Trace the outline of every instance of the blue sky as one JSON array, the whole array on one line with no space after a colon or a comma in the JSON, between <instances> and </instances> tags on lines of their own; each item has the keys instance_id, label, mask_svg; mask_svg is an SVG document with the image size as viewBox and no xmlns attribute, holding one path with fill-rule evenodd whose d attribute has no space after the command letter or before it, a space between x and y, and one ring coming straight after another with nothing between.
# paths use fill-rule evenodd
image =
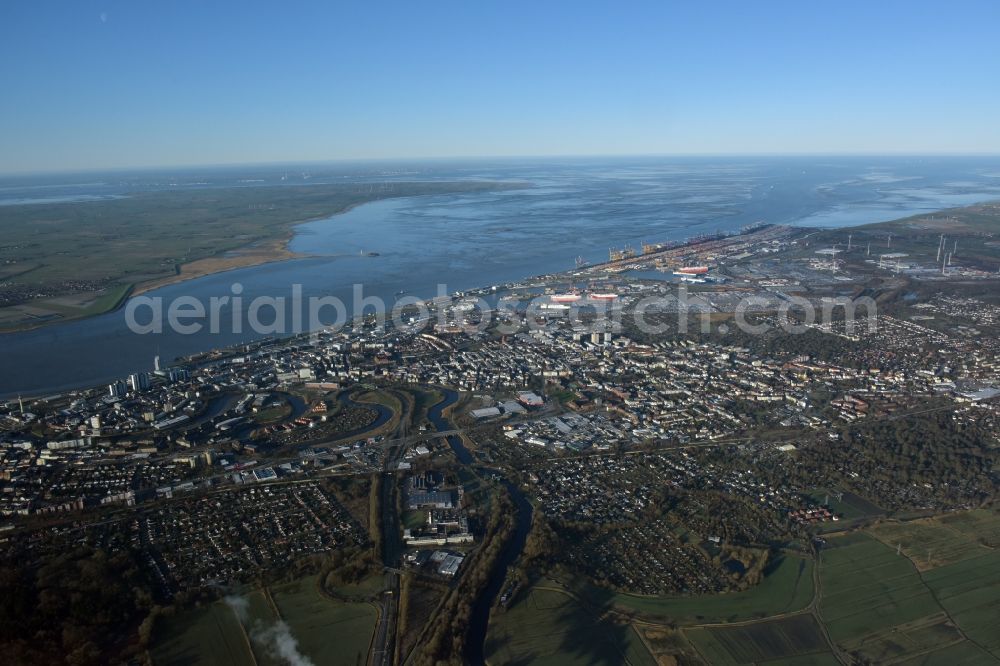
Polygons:
<instances>
[{"instance_id":1,"label":"blue sky","mask_svg":"<svg viewBox=\"0 0 1000 666\"><path fill-rule=\"evenodd\" d=\"M90 2L10 2L0 5L0 172L141 166L440 156L749 153L1000 153L1000 2L841 1L833 2L412 2Z\"/></svg>"}]
</instances>

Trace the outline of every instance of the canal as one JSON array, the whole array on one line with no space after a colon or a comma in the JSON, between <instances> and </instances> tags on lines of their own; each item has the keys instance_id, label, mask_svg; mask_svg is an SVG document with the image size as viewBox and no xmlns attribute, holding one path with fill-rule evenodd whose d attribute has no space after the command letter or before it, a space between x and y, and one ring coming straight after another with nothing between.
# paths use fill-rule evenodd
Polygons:
<instances>
[{"instance_id":1,"label":"canal","mask_svg":"<svg viewBox=\"0 0 1000 666\"><path fill-rule=\"evenodd\" d=\"M523 550L532 522L532 506L518 487L502 476L498 470L482 467L475 467L475 473L484 478L493 475L501 475L502 483L511 496L516 508L514 532L503 547L490 575L489 582L473 603L465 650L464 660L468 663L479 665L485 663L484 648L489 624L490 612L506 578L509 569L517 560ZM441 388L445 398L428 411L428 418L439 432L456 429L444 416L444 410L458 401L458 394L452 390ZM460 436L451 435L446 438L460 464L474 467L474 456L465 446Z\"/></svg>"}]
</instances>

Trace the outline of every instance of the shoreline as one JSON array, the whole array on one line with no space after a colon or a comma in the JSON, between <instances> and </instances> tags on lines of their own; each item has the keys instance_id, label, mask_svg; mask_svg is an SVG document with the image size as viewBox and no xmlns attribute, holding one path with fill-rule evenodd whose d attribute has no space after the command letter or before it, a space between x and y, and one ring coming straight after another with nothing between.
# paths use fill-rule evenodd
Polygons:
<instances>
[{"instance_id":1,"label":"shoreline","mask_svg":"<svg viewBox=\"0 0 1000 666\"><path fill-rule=\"evenodd\" d=\"M137 296L161 288L208 276L250 267L308 257L309 255L292 252L286 248L295 234L289 234L284 238L278 238L267 241L256 241L240 249L227 251L231 256L216 256L199 259L178 265L174 275L160 278L154 278L134 285L131 296Z\"/></svg>"},{"instance_id":2,"label":"shoreline","mask_svg":"<svg viewBox=\"0 0 1000 666\"><path fill-rule=\"evenodd\" d=\"M258 240L236 249L224 253L238 253L231 257L216 256L200 258L177 266L174 275L155 278L136 283L124 285L124 293L110 306L102 310L33 323L26 323L10 327L0 327L0 341L4 335L22 333L79 321L112 313L121 309L130 298L173 285L230 271L286 261L308 258L313 255L292 252L286 248L294 236L294 232L289 232L280 237L264 241ZM293 223L293 227L316 219ZM329 216L342 215L346 210ZM256 245L259 249L254 251Z\"/></svg>"},{"instance_id":3,"label":"shoreline","mask_svg":"<svg viewBox=\"0 0 1000 666\"><path fill-rule=\"evenodd\" d=\"M146 284L145 289L139 290L128 289L118 299L117 304L111 311L119 309L133 296L148 292L157 288L217 273L260 265L326 255L312 255L287 251L287 244L294 236L294 228L301 224L318 220L324 220L344 213L365 202L360 202L332 215L327 215L291 224L284 237L270 240L271 254L266 249L254 256L253 260L219 269L199 275L184 273L174 276L172 280L154 286ZM987 201L961 207L944 208L937 211L873 223L868 223L846 227L827 228L823 227L791 227L799 233L809 235L841 229L855 228L872 230L881 227L887 227L891 229L902 224L912 224L916 219L937 216L943 213L964 211L981 206L1000 206L1000 201L992 199ZM54 391L69 391L93 388L88 384L76 382L27 393L33 396L43 396ZM583 270L593 270L608 267L616 267L653 258L654 255L640 256L624 261L613 261L601 262L582 267ZM566 269L552 274L537 274L533 276L521 276L518 280L527 280L544 277L567 276L581 269ZM662 251L676 251L681 248L693 246L705 241L699 238L666 248ZM80 317L75 319L66 319L46 324L54 326L63 323L77 322L87 317ZM491 285L481 285L470 290L485 289ZM730 234L732 236L742 236L753 231ZM16 393L0 393L5 397L12 397ZM782 224L768 224L764 226L790 226ZM39 330L41 326L21 330ZM227 346L212 349L225 350ZM966 233L975 232L965 228Z\"/></svg>"},{"instance_id":4,"label":"shoreline","mask_svg":"<svg viewBox=\"0 0 1000 666\"><path fill-rule=\"evenodd\" d=\"M442 187L440 191L418 191L382 194L372 198L343 204L333 210L297 219L275 223L272 232L242 245L174 266L174 273L130 283L123 282L109 286L99 292L94 292L89 305L120 289L124 295L102 308L88 311L82 306L75 312L53 309L40 316L22 311L22 318L8 325L0 323L0 341L6 335L23 333L80 321L114 312L122 308L129 298L147 293L160 288L232 270L313 257L318 255L293 252L287 248L300 225L329 219L349 212L359 206L379 201L435 195L532 188L533 184L526 181L495 180L491 181L470 181L475 187L465 187L471 183L462 181L439 183L432 181L416 181L402 185L452 186ZM45 312L47 307L31 301L0 307L0 314L8 308L28 307ZM48 300L70 296L65 294L41 299Z\"/></svg>"},{"instance_id":5,"label":"shoreline","mask_svg":"<svg viewBox=\"0 0 1000 666\"><path fill-rule=\"evenodd\" d=\"M228 251L223 254L236 253L234 257L214 256L206 257L178 265L174 276L150 279L133 285L129 297L141 295L153 290L196 279L239 269L319 256L305 253L294 252L287 247L295 236L297 227L310 223L325 220L345 214L360 206L383 200L377 199L370 201L350 203L342 209L330 214L287 223L287 228L283 234L269 239L261 239ZM220 263L218 267L209 266L204 270L186 270L198 264L205 263L210 265L216 262ZM260 252L254 252L255 246L259 248ZM103 313L114 311L117 307ZM391 198L408 198L406 197L387 197Z\"/></svg>"},{"instance_id":6,"label":"shoreline","mask_svg":"<svg viewBox=\"0 0 1000 666\"><path fill-rule=\"evenodd\" d=\"M111 306L99 311L36 322L29 322L9 327L0 326L0 340L6 335L28 332L70 323L108 314L121 309L129 299L161 288L197 279L240 269L313 257L318 255L294 252L287 248L295 236L297 226L324 220L345 214L359 206L387 199L423 196L418 194L395 197L387 197L351 203L332 213L295 221L284 223L282 233L271 237L252 241L242 246L224 251L220 254L201 258L175 266L175 275L163 276L125 285L125 292ZM231 258L222 255L235 253Z\"/></svg>"},{"instance_id":7,"label":"shoreline","mask_svg":"<svg viewBox=\"0 0 1000 666\"><path fill-rule=\"evenodd\" d=\"M54 392L58 395L67 392L92 389L97 387L87 384L75 385L69 384L53 388L46 391L42 391L24 394L24 397L32 397L35 399L46 397ZM633 259L624 261L614 261L602 262L585 266L583 270L600 270L607 267L613 267L618 266L639 260L642 261L642 255ZM567 269L556 273L542 274L538 274L531 276L523 276L519 279L526 280L564 276L568 276L579 269ZM673 246L663 251L675 250L686 247L694 247L706 241L703 239L697 239L686 241L676 246ZM210 351L224 351L234 348L234 344L210 349L200 353L206 353ZM174 361L185 363L190 362L197 354L191 356L174 358ZM800 227L796 227L796 231L807 231L811 229L817 231L822 231L822 228ZM302 334L282 336L278 339L292 340ZM14 393L6 394L0 392L0 400L8 399L14 395ZM488 288L493 285L482 285L477 287L472 288L472 290ZM743 232L739 232L731 235L730 237L738 237L747 234ZM305 258L314 255L299 255L293 258ZM788 226L786 225L774 225L768 224L764 227L781 226ZM129 299L125 297L122 301L122 306ZM275 261L285 261L293 259L291 258L286 259L280 259ZM240 267L233 267L225 270L235 270ZM266 263L275 263L266 261L256 265L262 265ZM645 259L650 259L654 255L647 255ZM133 292L129 297L132 295L139 295ZM327 217L321 217L320 219L327 219Z\"/></svg>"}]
</instances>

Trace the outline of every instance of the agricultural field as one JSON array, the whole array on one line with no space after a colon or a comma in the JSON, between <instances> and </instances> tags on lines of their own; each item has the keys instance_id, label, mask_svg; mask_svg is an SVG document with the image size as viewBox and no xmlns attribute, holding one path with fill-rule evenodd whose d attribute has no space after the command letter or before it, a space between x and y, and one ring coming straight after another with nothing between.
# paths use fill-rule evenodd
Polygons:
<instances>
[{"instance_id":1,"label":"agricultural field","mask_svg":"<svg viewBox=\"0 0 1000 666\"><path fill-rule=\"evenodd\" d=\"M279 617L290 627L302 653L312 659L314 663L347 666L365 662L368 653L377 615L375 607L366 603L343 603L329 599L321 594L314 577L309 577L272 589L272 595Z\"/></svg>"},{"instance_id":2,"label":"agricultural field","mask_svg":"<svg viewBox=\"0 0 1000 666\"><path fill-rule=\"evenodd\" d=\"M995 630L1000 624L1000 552L995 548L1000 542L1000 512L986 510L975 510L907 523L879 526L872 531L881 539L893 539L922 572L923 581L947 615L977 647L1000 658L1000 634Z\"/></svg>"},{"instance_id":3,"label":"agricultural field","mask_svg":"<svg viewBox=\"0 0 1000 666\"><path fill-rule=\"evenodd\" d=\"M646 646L658 664L672 665L677 664L699 664L704 660L695 649L685 635L682 629L661 625L651 625L637 624L633 625L641 635Z\"/></svg>"},{"instance_id":4,"label":"agricultural field","mask_svg":"<svg viewBox=\"0 0 1000 666\"><path fill-rule=\"evenodd\" d=\"M996 659L972 643L966 641L960 643L948 645L924 654L918 655L902 661L896 662L900 666L989 666L999 663Z\"/></svg>"},{"instance_id":5,"label":"agricultural field","mask_svg":"<svg viewBox=\"0 0 1000 666\"><path fill-rule=\"evenodd\" d=\"M662 663L703 661L711 665L826 666L842 663L834 653L861 663L915 666L1000 665L1000 551L991 545L1000 540L1000 513L980 510L900 523L886 522L865 530L828 537L821 551L818 575L820 586L816 607L810 606L814 594L812 561L785 556L756 588L736 594L668 598L618 594L572 579L572 596L558 583L546 580L525 592L508 611L498 611L491 625L486 651L491 663L614 663L644 663L647 658Z\"/></svg>"},{"instance_id":6,"label":"agricultural field","mask_svg":"<svg viewBox=\"0 0 1000 666\"><path fill-rule=\"evenodd\" d=\"M989 548L1000 548L1000 512L995 510L979 509L971 511L949 514L938 519L941 524L958 532L968 535L979 543Z\"/></svg>"},{"instance_id":7,"label":"agricultural field","mask_svg":"<svg viewBox=\"0 0 1000 666\"><path fill-rule=\"evenodd\" d=\"M986 546L998 533L1000 518L996 512L975 511L902 523L883 523L866 532L831 538L822 553L820 571L822 590L820 613L829 633L841 648L870 663L925 664L1000 664L1000 637L995 628L1000 625L1000 552Z\"/></svg>"},{"instance_id":8,"label":"agricultural field","mask_svg":"<svg viewBox=\"0 0 1000 666\"><path fill-rule=\"evenodd\" d=\"M912 659L947 646L957 646L964 642L961 633L942 613L927 618L894 627L889 631L879 632L856 643L852 652L873 663L885 663L902 659Z\"/></svg>"},{"instance_id":9,"label":"agricultural field","mask_svg":"<svg viewBox=\"0 0 1000 666\"><path fill-rule=\"evenodd\" d=\"M376 622L376 609L368 603L348 603L329 599L320 593L315 577L307 577L290 583L252 591L215 602L208 606L165 619L156 627L151 655L156 666L182 666L255 663L261 666L277 666L288 662L290 654L310 659L313 663L354 665L365 661Z\"/></svg>"},{"instance_id":10,"label":"agricultural field","mask_svg":"<svg viewBox=\"0 0 1000 666\"><path fill-rule=\"evenodd\" d=\"M822 592L820 611L831 636L838 643L849 644L881 629L887 629L940 613L940 609L910 560L873 538L859 534L829 540L829 547L823 549L820 573Z\"/></svg>"},{"instance_id":11,"label":"agricultural field","mask_svg":"<svg viewBox=\"0 0 1000 666\"><path fill-rule=\"evenodd\" d=\"M711 664L750 664L782 658L798 658L814 654L827 653L828 646L812 613L803 613L789 617L729 627L723 626L704 627L684 630L685 635L703 657Z\"/></svg>"},{"instance_id":12,"label":"agricultural field","mask_svg":"<svg viewBox=\"0 0 1000 666\"><path fill-rule=\"evenodd\" d=\"M1000 659L1000 599L1000 552L993 551L974 559L969 559L928 572L924 577L928 586L933 592L941 605L970 640Z\"/></svg>"},{"instance_id":13,"label":"agricultural field","mask_svg":"<svg viewBox=\"0 0 1000 666\"><path fill-rule=\"evenodd\" d=\"M486 661L491 664L531 664L560 666L578 664L630 664L634 666L654 666L655 662L633 627L626 623L615 622L606 616L598 619L566 592L546 584L545 588L536 586L523 593L506 611L493 611L485 648Z\"/></svg>"},{"instance_id":14,"label":"agricultural field","mask_svg":"<svg viewBox=\"0 0 1000 666\"><path fill-rule=\"evenodd\" d=\"M793 657L776 659L767 662L765 666L840 666L841 663L833 653L827 652L822 652L805 655L797 655Z\"/></svg>"},{"instance_id":15,"label":"agricultural field","mask_svg":"<svg viewBox=\"0 0 1000 666\"><path fill-rule=\"evenodd\" d=\"M938 518L897 523L882 523L867 531L890 548L899 548L914 564L921 572L985 554L989 549L980 543L974 531L970 529L963 531L949 525Z\"/></svg>"},{"instance_id":16,"label":"agricultural field","mask_svg":"<svg viewBox=\"0 0 1000 666\"><path fill-rule=\"evenodd\" d=\"M151 654L153 663L159 666L240 666L254 661L249 640L235 612L225 603L219 602L212 605L158 621Z\"/></svg>"}]
</instances>

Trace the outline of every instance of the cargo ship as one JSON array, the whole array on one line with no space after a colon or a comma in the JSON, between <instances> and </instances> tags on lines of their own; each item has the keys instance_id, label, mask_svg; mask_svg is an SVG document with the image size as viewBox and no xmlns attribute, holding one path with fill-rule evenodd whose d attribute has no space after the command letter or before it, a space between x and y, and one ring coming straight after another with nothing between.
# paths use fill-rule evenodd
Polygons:
<instances>
[{"instance_id":1,"label":"cargo ship","mask_svg":"<svg viewBox=\"0 0 1000 666\"><path fill-rule=\"evenodd\" d=\"M613 300L618 298L618 294L612 293L591 293L588 297L592 300L599 300L604 301Z\"/></svg>"},{"instance_id":2,"label":"cargo ship","mask_svg":"<svg viewBox=\"0 0 1000 666\"><path fill-rule=\"evenodd\" d=\"M689 267L682 267L674 271L674 275L680 276L701 275L706 274L710 269L706 266L691 266Z\"/></svg>"},{"instance_id":3,"label":"cargo ship","mask_svg":"<svg viewBox=\"0 0 1000 666\"><path fill-rule=\"evenodd\" d=\"M581 300L581 296L578 294L569 293L565 294L554 294L549 297L549 300L554 303L568 303L575 302Z\"/></svg>"}]
</instances>

